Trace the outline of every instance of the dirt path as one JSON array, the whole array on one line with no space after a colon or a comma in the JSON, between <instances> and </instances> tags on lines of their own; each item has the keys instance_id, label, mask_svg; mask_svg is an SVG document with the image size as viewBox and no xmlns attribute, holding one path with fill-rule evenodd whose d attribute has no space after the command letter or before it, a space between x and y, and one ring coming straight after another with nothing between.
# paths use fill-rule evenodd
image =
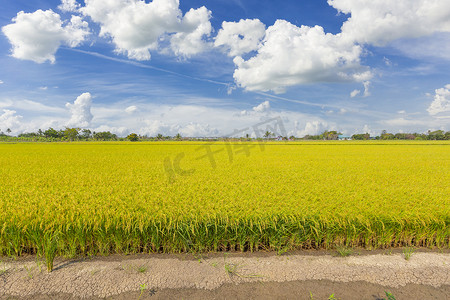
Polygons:
<instances>
[{"instance_id":1,"label":"dirt path","mask_svg":"<svg viewBox=\"0 0 450 300\"><path fill-rule=\"evenodd\" d=\"M53 273L47 273L43 264L41 273L37 262L31 259L15 261L7 260L0 263L0 299L74 299L81 298L138 299L142 291L141 299L310 299L310 291L315 299L327 299L333 292L338 299L382 299L385 295L384 291L391 291L397 299L443 299L450 294L450 253L416 253L407 261L401 254L385 255L381 254L344 257L334 257L330 255L289 255L285 256L265 255L229 255L223 254L205 258L185 259L179 256L151 256L100 258L81 260L57 261Z\"/></svg>"}]
</instances>

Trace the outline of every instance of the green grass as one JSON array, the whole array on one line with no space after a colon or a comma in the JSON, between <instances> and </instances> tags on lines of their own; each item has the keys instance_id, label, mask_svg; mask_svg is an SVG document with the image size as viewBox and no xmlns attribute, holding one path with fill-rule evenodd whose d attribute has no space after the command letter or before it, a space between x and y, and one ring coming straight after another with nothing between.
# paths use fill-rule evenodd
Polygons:
<instances>
[{"instance_id":1,"label":"green grass","mask_svg":"<svg viewBox=\"0 0 450 300\"><path fill-rule=\"evenodd\" d=\"M404 248L402 252L403 252L403 255L405 260L409 260L415 251L416 250L412 247L408 247Z\"/></svg>"},{"instance_id":2,"label":"green grass","mask_svg":"<svg viewBox=\"0 0 450 300\"><path fill-rule=\"evenodd\" d=\"M450 142L343 142L267 143L263 149L258 143L213 144L210 149L215 152L215 170L208 159L199 159L205 152L204 143L78 143L0 144L0 255L19 256L25 254L38 254L46 257L47 267L51 271L55 256L102 255L122 253L233 251L275 250L280 254L293 249L331 249L338 244L349 248L360 247L368 249L398 247L449 247L450 209ZM178 166L182 172L166 169L180 153L185 153ZM233 154L232 161L229 155L230 148Z\"/></svg>"},{"instance_id":3,"label":"green grass","mask_svg":"<svg viewBox=\"0 0 450 300\"><path fill-rule=\"evenodd\" d=\"M353 252L353 249L352 249L347 246L337 246L336 249L337 254L342 257L350 256Z\"/></svg>"}]
</instances>

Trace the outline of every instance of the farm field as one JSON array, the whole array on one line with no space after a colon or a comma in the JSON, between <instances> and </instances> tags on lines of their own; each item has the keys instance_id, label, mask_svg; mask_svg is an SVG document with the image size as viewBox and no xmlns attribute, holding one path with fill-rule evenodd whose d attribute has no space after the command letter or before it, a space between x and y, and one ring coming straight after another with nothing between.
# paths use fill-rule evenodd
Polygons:
<instances>
[{"instance_id":1,"label":"farm field","mask_svg":"<svg viewBox=\"0 0 450 300\"><path fill-rule=\"evenodd\" d=\"M27 253L44 255L51 260L54 256L101 255L116 253L211 251L230 250L245 251L268 250L283 251L306 248L331 248L341 245L371 249L401 246L449 247L450 203L450 142L371 142L322 142L222 143L178 142L128 143L124 142L98 143L36 143L0 144L0 254L17 256Z\"/></svg>"}]
</instances>

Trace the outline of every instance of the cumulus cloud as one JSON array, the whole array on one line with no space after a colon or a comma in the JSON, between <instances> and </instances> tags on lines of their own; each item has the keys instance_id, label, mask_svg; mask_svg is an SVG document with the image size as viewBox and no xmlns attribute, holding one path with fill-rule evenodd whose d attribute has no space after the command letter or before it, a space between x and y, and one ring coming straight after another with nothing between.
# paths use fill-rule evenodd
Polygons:
<instances>
[{"instance_id":1,"label":"cumulus cloud","mask_svg":"<svg viewBox=\"0 0 450 300\"><path fill-rule=\"evenodd\" d=\"M80 9L84 15L88 16L95 22L99 23L101 27L100 36L111 38L116 47L116 53L126 53L130 59L141 60L149 60L151 56L150 50L158 50L161 38L175 32L171 39L171 48L176 54L187 56L198 53L204 49L205 45L202 39L204 35L208 35L212 29L209 19L211 13L204 7L197 9L192 9L183 17L180 9L178 0L154 0L149 3L139 0L112 0L108 1L100 0L85 0L85 6Z\"/></svg>"},{"instance_id":2,"label":"cumulus cloud","mask_svg":"<svg viewBox=\"0 0 450 300\"><path fill-rule=\"evenodd\" d=\"M126 108L125 111L126 113L131 114L135 113L138 109L136 106L130 106Z\"/></svg>"},{"instance_id":3,"label":"cumulus cloud","mask_svg":"<svg viewBox=\"0 0 450 300\"><path fill-rule=\"evenodd\" d=\"M450 112L450 84L447 84L444 88L436 89L435 92L434 100L430 105L427 110L429 114L433 116L438 115L445 112Z\"/></svg>"},{"instance_id":4,"label":"cumulus cloud","mask_svg":"<svg viewBox=\"0 0 450 300\"><path fill-rule=\"evenodd\" d=\"M227 50L229 56L240 56L242 55L258 49L259 45L265 34L266 28L264 24L259 19L248 19L244 20L242 19L238 22L223 22L222 27L215 38L214 46L218 47L222 47Z\"/></svg>"},{"instance_id":5,"label":"cumulus cloud","mask_svg":"<svg viewBox=\"0 0 450 300\"><path fill-rule=\"evenodd\" d=\"M214 128L211 128L209 124L205 124L193 123L192 122L183 126L179 126L179 130L178 130L182 136L193 137L198 137L217 136L218 134L218 130Z\"/></svg>"},{"instance_id":6,"label":"cumulus cloud","mask_svg":"<svg viewBox=\"0 0 450 300\"><path fill-rule=\"evenodd\" d=\"M353 90L350 94L350 97L353 98L357 96L357 95L361 93L361 91L359 90L355 90L357 89Z\"/></svg>"},{"instance_id":7,"label":"cumulus cloud","mask_svg":"<svg viewBox=\"0 0 450 300\"><path fill-rule=\"evenodd\" d=\"M69 108L72 115L71 118L67 124L67 126L74 127L88 127L90 124L93 118L91 111L92 97L90 93L84 93L76 98L73 104L69 103L66 104L66 107Z\"/></svg>"},{"instance_id":8,"label":"cumulus cloud","mask_svg":"<svg viewBox=\"0 0 450 300\"><path fill-rule=\"evenodd\" d=\"M328 122L318 120L316 121L307 122L304 129L302 130L298 130L297 132L297 136L299 137L303 137L307 135L317 135L324 132L324 131L328 129Z\"/></svg>"},{"instance_id":9,"label":"cumulus cloud","mask_svg":"<svg viewBox=\"0 0 450 300\"><path fill-rule=\"evenodd\" d=\"M351 14L350 18L344 23L341 29L344 38L360 43L378 46L383 46L394 40L402 38L415 38L430 35L436 32L450 32L450 2L446 0L399 0L395 1L385 0L378 1L364 0L328 0L328 3L340 12L347 14Z\"/></svg>"},{"instance_id":10,"label":"cumulus cloud","mask_svg":"<svg viewBox=\"0 0 450 300\"><path fill-rule=\"evenodd\" d=\"M254 107L253 106L253 111L258 112L264 112L269 110L270 108L270 103L269 101L265 101L260 104Z\"/></svg>"},{"instance_id":11,"label":"cumulus cloud","mask_svg":"<svg viewBox=\"0 0 450 300\"><path fill-rule=\"evenodd\" d=\"M225 25L223 37L219 33L215 44L228 46L230 55L236 55L234 61L237 67L234 74L235 79L239 86L251 91L267 91L271 90L277 93L282 93L289 86L318 82L353 81L364 82L364 97L370 96L369 87L372 74L369 69L360 66L360 58L363 54L363 47L367 44L378 46L383 46L390 42L400 39L417 38L444 32L450 32L450 2L443 0L406 0L392 1L329 0L328 3L340 12L351 15L344 23L339 34L325 33L322 27L318 26L313 27L305 26L298 27L284 20L279 20L267 29L263 41L253 43L251 49L258 53L246 61L240 56L239 47L239 36L245 36L237 31L245 26L232 23L234 31L229 29L231 38L225 34ZM351 97L357 96L357 92L353 90ZM439 50L438 53L447 53ZM389 65L390 61L384 60Z\"/></svg>"},{"instance_id":12,"label":"cumulus cloud","mask_svg":"<svg viewBox=\"0 0 450 300\"><path fill-rule=\"evenodd\" d=\"M242 57L238 56L233 60L237 67L234 73L234 77L238 85L250 91L267 91L271 90L278 94L285 91L286 87L301 84L317 82L364 81L370 79L372 75L368 70L360 65L361 46L346 41L339 35L325 33L322 27L318 26L313 27L305 26L298 27L284 20L277 20L274 25L269 27L266 31L265 37L255 55L246 61Z\"/></svg>"},{"instance_id":13,"label":"cumulus cloud","mask_svg":"<svg viewBox=\"0 0 450 300\"><path fill-rule=\"evenodd\" d=\"M93 128L93 131L98 132L104 132L108 131L112 133L116 134L120 136L125 136L129 134L131 132L127 128L123 126L119 127L114 126L103 125Z\"/></svg>"},{"instance_id":14,"label":"cumulus cloud","mask_svg":"<svg viewBox=\"0 0 450 300\"><path fill-rule=\"evenodd\" d=\"M138 130L140 134L150 136L155 136L159 134L166 136L174 136L179 133L183 136L188 137L196 137L217 136L219 133L217 129L213 128L207 123L199 123L189 122L184 124L180 123L176 123L168 124L162 121L158 120L148 120L145 127L143 127Z\"/></svg>"},{"instance_id":15,"label":"cumulus cloud","mask_svg":"<svg viewBox=\"0 0 450 300\"><path fill-rule=\"evenodd\" d=\"M181 22L179 32L172 36L170 42L172 51L178 56L190 57L191 56L205 51L208 46L207 42L204 41L204 37L209 36L212 31L212 27L209 20L211 17L211 11L207 10L205 6L198 9L192 9L186 13Z\"/></svg>"},{"instance_id":16,"label":"cumulus cloud","mask_svg":"<svg viewBox=\"0 0 450 300\"><path fill-rule=\"evenodd\" d=\"M80 4L75 0L61 0L61 4L58 7L58 9L64 12L77 12L80 7Z\"/></svg>"},{"instance_id":17,"label":"cumulus cloud","mask_svg":"<svg viewBox=\"0 0 450 300\"><path fill-rule=\"evenodd\" d=\"M253 115L254 116L262 113L266 113L269 112L270 108L270 103L269 101L265 101L253 107L252 110L243 110L238 114L236 115L243 116L249 116Z\"/></svg>"},{"instance_id":18,"label":"cumulus cloud","mask_svg":"<svg viewBox=\"0 0 450 300\"><path fill-rule=\"evenodd\" d=\"M13 20L12 24L7 25L2 28L3 32L9 40L12 46L12 56L19 59L30 60L40 63L47 61L54 62L56 52L61 45L66 45L70 47L75 47L81 44L89 33L88 23L84 21L78 16L73 16L68 24L64 26L59 15L51 10L42 11L38 10L32 13L19 12Z\"/></svg>"},{"instance_id":19,"label":"cumulus cloud","mask_svg":"<svg viewBox=\"0 0 450 300\"><path fill-rule=\"evenodd\" d=\"M0 82L0 84L3 84L4 83L1 79Z\"/></svg>"},{"instance_id":20,"label":"cumulus cloud","mask_svg":"<svg viewBox=\"0 0 450 300\"><path fill-rule=\"evenodd\" d=\"M20 130L22 126L21 122L22 116L16 114L16 111L13 110L3 109L3 114L0 115L0 129L3 129L5 132L8 128L10 129L14 132Z\"/></svg>"}]
</instances>

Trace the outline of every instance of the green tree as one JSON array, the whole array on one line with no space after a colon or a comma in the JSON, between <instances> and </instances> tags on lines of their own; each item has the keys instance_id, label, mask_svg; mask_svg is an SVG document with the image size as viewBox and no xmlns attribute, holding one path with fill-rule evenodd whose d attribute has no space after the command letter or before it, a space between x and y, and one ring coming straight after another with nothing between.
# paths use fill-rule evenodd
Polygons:
<instances>
[{"instance_id":1,"label":"green tree","mask_svg":"<svg viewBox=\"0 0 450 300\"><path fill-rule=\"evenodd\" d=\"M77 140L79 138L79 134L80 128L70 128L66 127L66 129L64 131L64 137L69 140L72 141Z\"/></svg>"},{"instance_id":2,"label":"green tree","mask_svg":"<svg viewBox=\"0 0 450 300\"><path fill-rule=\"evenodd\" d=\"M95 133L95 131L93 136L95 140L104 141L114 141L118 139L117 135L110 133L112 132L107 131L105 132L99 132Z\"/></svg>"},{"instance_id":3,"label":"green tree","mask_svg":"<svg viewBox=\"0 0 450 300\"><path fill-rule=\"evenodd\" d=\"M352 139L355 140L369 140L370 138L370 134L366 133L364 134L356 134L352 135Z\"/></svg>"},{"instance_id":4,"label":"green tree","mask_svg":"<svg viewBox=\"0 0 450 300\"><path fill-rule=\"evenodd\" d=\"M138 135L136 133L132 133L128 135L127 138L128 140L134 142L134 141L138 141L139 139Z\"/></svg>"},{"instance_id":5,"label":"green tree","mask_svg":"<svg viewBox=\"0 0 450 300\"><path fill-rule=\"evenodd\" d=\"M45 137L50 138L55 138L55 139L63 137L60 134L60 132L50 127L50 128L45 131L43 132L45 133L43 133Z\"/></svg>"},{"instance_id":6,"label":"green tree","mask_svg":"<svg viewBox=\"0 0 450 300\"><path fill-rule=\"evenodd\" d=\"M92 134L91 130L87 129L83 129L81 132L80 137L81 139L88 140L92 135Z\"/></svg>"},{"instance_id":7,"label":"green tree","mask_svg":"<svg viewBox=\"0 0 450 300\"><path fill-rule=\"evenodd\" d=\"M434 132L428 131L428 139L433 140L444 140L445 138L444 131L440 130L436 130L438 131L432 131Z\"/></svg>"},{"instance_id":8,"label":"green tree","mask_svg":"<svg viewBox=\"0 0 450 300\"><path fill-rule=\"evenodd\" d=\"M273 135L270 131L266 131L264 135L264 136L266 139L272 136Z\"/></svg>"}]
</instances>

